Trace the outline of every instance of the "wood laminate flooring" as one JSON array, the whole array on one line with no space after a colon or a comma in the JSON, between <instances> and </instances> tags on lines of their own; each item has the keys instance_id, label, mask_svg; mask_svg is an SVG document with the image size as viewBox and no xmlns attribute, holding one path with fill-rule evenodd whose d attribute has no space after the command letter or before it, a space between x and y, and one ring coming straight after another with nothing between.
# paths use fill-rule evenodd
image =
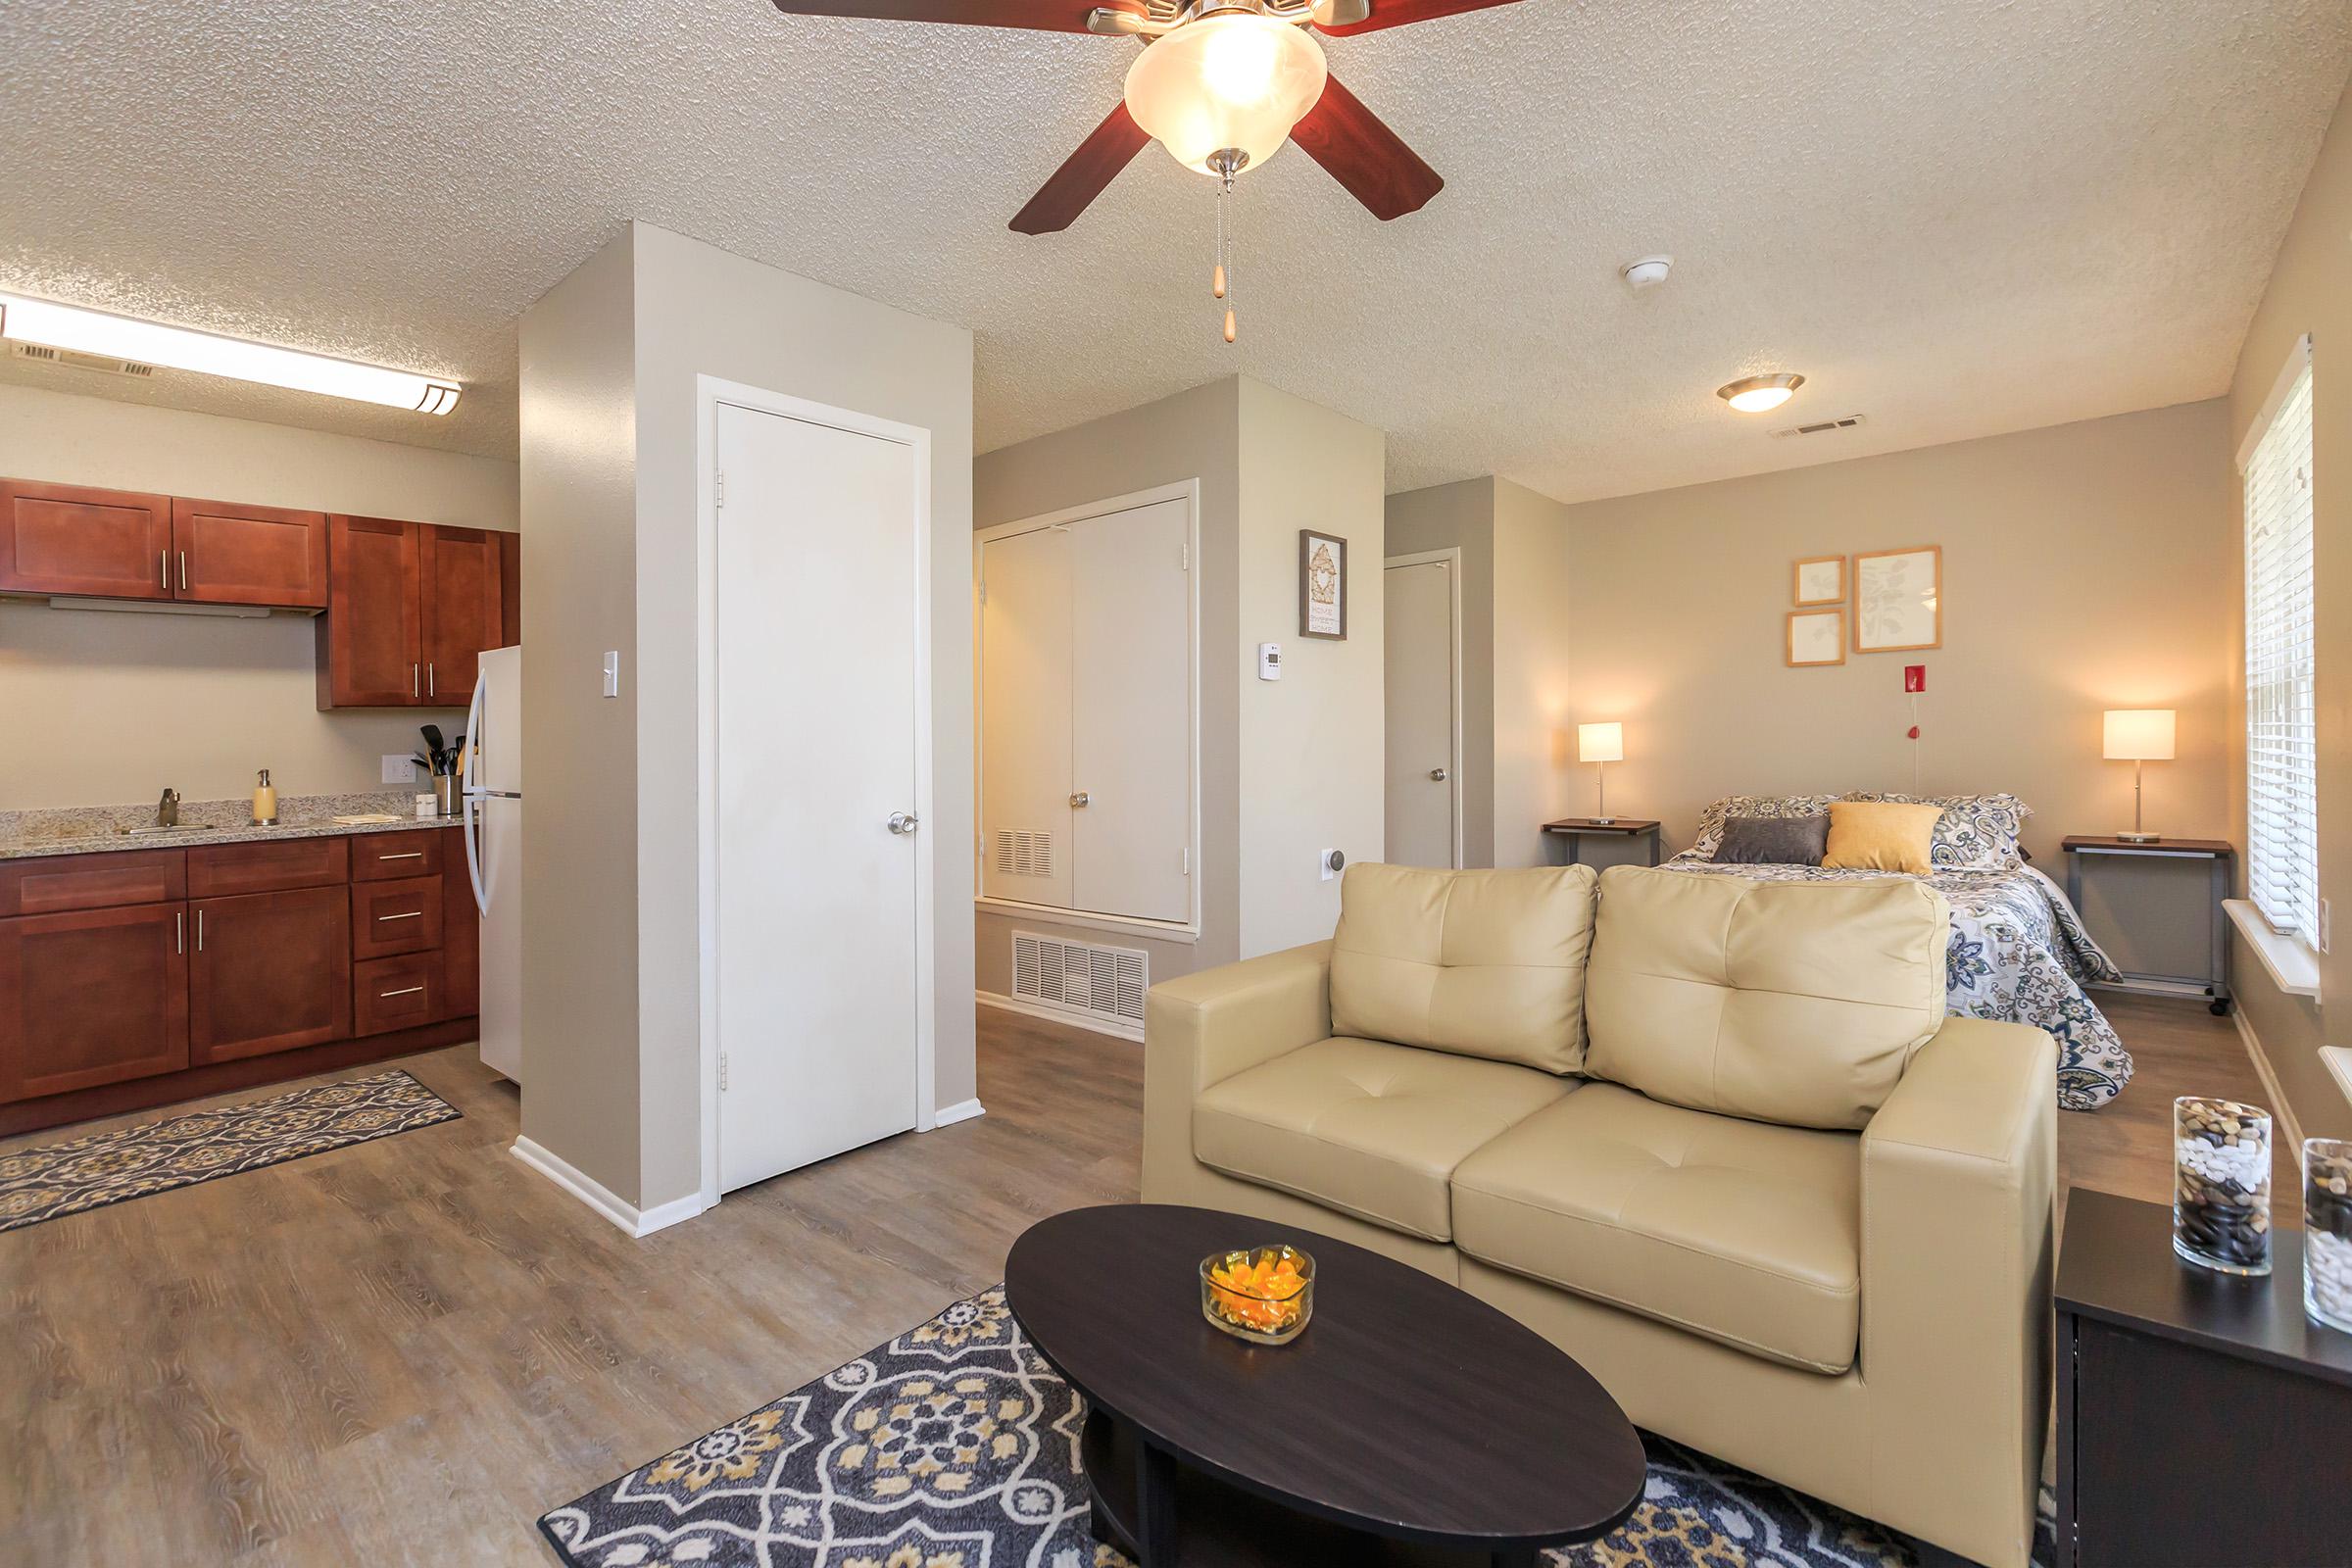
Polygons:
<instances>
[{"instance_id":1,"label":"wood laminate flooring","mask_svg":"<svg viewBox=\"0 0 2352 1568\"><path fill-rule=\"evenodd\" d=\"M1134 1199L1139 1183L1141 1048L995 1009L980 1008L980 1091L987 1115L925 1135L906 1135L738 1193L702 1218L635 1242L511 1156L517 1094L459 1046L400 1062L466 1113L462 1121L0 1235L0 1539L24 1564L546 1564L554 1559L533 1527L537 1515L786 1392L1000 1278L1010 1242L1035 1219L1072 1206ZM2231 1025L2191 1004L2102 998L2138 1059L2138 1078L2108 1111L2059 1117L2064 1179L2152 1199L2168 1197L2170 1099L2188 1091L2265 1098Z\"/></svg>"}]
</instances>

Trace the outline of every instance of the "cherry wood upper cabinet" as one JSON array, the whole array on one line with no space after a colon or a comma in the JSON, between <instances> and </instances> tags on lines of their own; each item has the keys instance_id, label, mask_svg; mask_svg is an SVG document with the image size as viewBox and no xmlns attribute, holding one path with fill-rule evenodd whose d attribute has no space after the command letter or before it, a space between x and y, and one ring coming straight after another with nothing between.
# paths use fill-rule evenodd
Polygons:
<instances>
[{"instance_id":1,"label":"cherry wood upper cabinet","mask_svg":"<svg viewBox=\"0 0 2352 1568\"><path fill-rule=\"evenodd\" d=\"M521 569L519 533L500 532L497 536L501 554L503 625L499 647L517 646L521 643L521 621L520 599Z\"/></svg>"},{"instance_id":2,"label":"cherry wood upper cabinet","mask_svg":"<svg viewBox=\"0 0 2352 1568\"><path fill-rule=\"evenodd\" d=\"M418 524L404 521L335 514L328 518L329 557L327 609L317 625L318 706L321 709L354 706L415 706L423 699L423 657L420 643Z\"/></svg>"},{"instance_id":3,"label":"cherry wood upper cabinet","mask_svg":"<svg viewBox=\"0 0 2352 1568\"><path fill-rule=\"evenodd\" d=\"M0 1102L23 1100L183 1069L189 1065L187 992L187 905L176 903L78 910L0 919Z\"/></svg>"},{"instance_id":4,"label":"cherry wood upper cabinet","mask_svg":"<svg viewBox=\"0 0 2352 1568\"><path fill-rule=\"evenodd\" d=\"M0 592L160 600L173 599L172 500L164 496L18 480L0 480Z\"/></svg>"},{"instance_id":5,"label":"cherry wood upper cabinet","mask_svg":"<svg viewBox=\"0 0 2352 1568\"><path fill-rule=\"evenodd\" d=\"M191 1065L201 1065L347 1038L352 1033L353 1005L349 895L343 885L199 900L190 905L189 1042Z\"/></svg>"},{"instance_id":6,"label":"cherry wood upper cabinet","mask_svg":"<svg viewBox=\"0 0 2352 1568\"><path fill-rule=\"evenodd\" d=\"M481 651L505 645L502 553L498 534L484 530L418 524L420 570L420 643L424 668L424 698L429 705L464 705L471 699Z\"/></svg>"},{"instance_id":7,"label":"cherry wood upper cabinet","mask_svg":"<svg viewBox=\"0 0 2352 1568\"><path fill-rule=\"evenodd\" d=\"M173 498L172 508L174 596L181 601L301 609L327 608L329 544L326 515L320 513Z\"/></svg>"}]
</instances>

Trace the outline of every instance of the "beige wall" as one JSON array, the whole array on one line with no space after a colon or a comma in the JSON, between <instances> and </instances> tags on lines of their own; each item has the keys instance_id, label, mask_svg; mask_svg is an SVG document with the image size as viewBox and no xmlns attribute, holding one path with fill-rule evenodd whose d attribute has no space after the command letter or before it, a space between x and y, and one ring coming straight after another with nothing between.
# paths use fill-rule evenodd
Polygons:
<instances>
[{"instance_id":1,"label":"beige wall","mask_svg":"<svg viewBox=\"0 0 2352 1568\"><path fill-rule=\"evenodd\" d=\"M2013 790L2036 809L2026 840L2041 867L2062 875L2058 841L2068 834L2109 832L2131 821L2131 766L2100 760L2101 710L2114 706L2178 709L2180 760L2148 766L2149 827L2180 836L2218 836L2228 828L2229 671L2233 636L2234 490L2228 458L2227 406L2208 402L1565 509L1573 536L1573 700L1565 723L1623 719L1627 761L1610 766L1610 802L1616 813L1662 817L1669 851L1689 844L1700 807L1719 795L1910 788L1913 781L1902 665L1927 664L1918 784L1926 793ZM1943 547L1944 646L1922 654L1850 655L1841 666L1790 669L1783 664L1783 626L1795 558L1924 545ZM1589 809L1589 769L1578 767L1577 808Z\"/></svg>"},{"instance_id":2,"label":"beige wall","mask_svg":"<svg viewBox=\"0 0 2352 1568\"><path fill-rule=\"evenodd\" d=\"M449 712L318 711L316 705L314 619L292 614L250 619L52 610L40 602L0 602L0 703L15 740L0 751L0 809L150 802L169 784L190 800L243 797L265 765L287 795L380 790L380 757L415 751L417 723L433 718L452 728ZM0 387L0 475L503 529L517 525L516 473L514 464L304 429L24 387Z\"/></svg>"},{"instance_id":3,"label":"beige wall","mask_svg":"<svg viewBox=\"0 0 2352 1568\"><path fill-rule=\"evenodd\" d=\"M1240 520L1240 379L1229 377L1051 434L980 455L974 463L974 526L988 528L1170 483L1200 481L1200 715L1202 928L1198 943L1148 936L1122 925L1084 926L1080 937L1146 951L1154 982L1239 957L1239 605L1233 588ZM1062 926L983 909L976 914L976 983L981 992L1010 994L1010 939L1016 928L1054 933Z\"/></svg>"},{"instance_id":4,"label":"beige wall","mask_svg":"<svg viewBox=\"0 0 2352 1568\"><path fill-rule=\"evenodd\" d=\"M1476 867L1494 866L1495 708L1494 703L1494 478L1482 477L1387 496L1385 514L1386 552L1390 558L1445 549L1461 550L1459 593L1462 622L1459 632L1464 661L1461 676L1463 757L1458 787L1462 804L1465 865Z\"/></svg>"},{"instance_id":5,"label":"beige wall","mask_svg":"<svg viewBox=\"0 0 2352 1568\"><path fill-rule=\"evenodd\" d=\"M2241 353L2229 399L2225 451L2233 456L2251 429L2298 335L2314 338L2314 489L2320 884L2329 902L2352 896L2352 97L2348 95L2328 130ZM2244 1012L2308 1136L2352 1136L2352 1105L2315 1054L2322 1045L2352 1043L2340 1025L2330 1036L2322 1007L2278 992L2241 941L2233 958ZM2232 838L2244 842L2242 648L2232 627L2234 720L2230 732ZM2352 945L2338 934L2321 960L2323 997L2338 1016L2352 1004ZM2242 498L2233 475L2229 506L2232 606L2242 591Z\"/></svg>"},{"instance_id":6,"label":"beige wall","mask_svg":"<svg viewBox=\"0 0 2352 1568\"><path fill-rule=\"evenodd\" d=\"M1566 507L1505 479L1495 479L1494 523L1494 864L1505 867L1544 864L1548 854L1539 826L1570 812L1573 759L1571 640L1580 625L1570 611L1574 540Z\"/></svg>"}]
</instances>

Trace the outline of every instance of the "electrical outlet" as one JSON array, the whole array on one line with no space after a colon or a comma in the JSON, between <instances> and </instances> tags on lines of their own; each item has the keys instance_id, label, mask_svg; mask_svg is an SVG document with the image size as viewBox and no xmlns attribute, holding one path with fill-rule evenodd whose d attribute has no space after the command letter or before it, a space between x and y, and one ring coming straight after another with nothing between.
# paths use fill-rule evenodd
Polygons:
<instances>
[{"instance_id":1,"label":"electrical outlet","mask_svg":"<svg viewBox=\"0 0 2352 1568\"><path fill-rule=\"evenodd\" d=\"M416 781L415 760L410 756L381 755L381 781L388 784L411 785Z\"/></svg>"},{"instance_id":2,"label":"electrical outlet","mask_svg":"<svg viewBox=\"0 0 2352 1568\"><path fill-rule=\"evenodd\" d=\"M1906 693L1918 693L1926 691L1926 667L1923 663L1903 666L1904 684L1903 688Z\"/></svg>"}]
</instances>

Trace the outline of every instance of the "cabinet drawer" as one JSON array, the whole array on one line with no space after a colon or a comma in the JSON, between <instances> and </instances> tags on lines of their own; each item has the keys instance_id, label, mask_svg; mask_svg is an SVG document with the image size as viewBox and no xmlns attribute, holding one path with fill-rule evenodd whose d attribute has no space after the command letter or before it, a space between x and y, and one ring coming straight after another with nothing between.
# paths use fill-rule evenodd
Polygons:
<instances>
[{"instance_id":1,"label":"cabinet drawer","mask_svg":"<svg viewBox=\"0 0 2352 1568\"><path fill-rule=\"evenodd\" d=\"M355 959L371 959L440 948L443 935L443 890L441 877L353 884L350 893L352 912L352 949Z\"/></svg>"},{"instance_id":2,"label":"cabinet drawer","mask_svg":"<svg viewBox=\"0 0 2352 1568\"><path fill-rule=\"evenodd\" d=\"M184 850L157 850L36 858L0 862L0 917L64 912L81 909L180 901L185 896L187 883Z\"/></svg>"},{"instance_id":3,"label":"cabinet drawer","mask_svg":"<svg viewBox=\"0 0 2352 1568\"><path fill-rule=\"evenodd\" d=\"M199 898L285 890L341 883L349 880L349 840L341 836L196 847L188 852L188 895Z\"/></svg>"},{"instance_id":4,"label":"cabinet drawer","mask_svg":"<svg viewBox=\"0 0 2352 1568\"><path fill-rule=\"evenodd\" d=\"M366 961L353 966L353 994L354 1034L365 1036L426 1024L438 1018L441 1009L442 968L440 954L431 952Z\"/></svg>"},{"instance_id":5,"label":"cabinet drawer","mask_svg":"<svg viewBox=\"0 0 2352 1568\"><path fill-rule=\"evenodd\" d=\"M391 830L360 836L351 841L351 877L354 882L440 876L444 866L443 845L445 832L431 829Z\"/></svg>"}]
</instances>

